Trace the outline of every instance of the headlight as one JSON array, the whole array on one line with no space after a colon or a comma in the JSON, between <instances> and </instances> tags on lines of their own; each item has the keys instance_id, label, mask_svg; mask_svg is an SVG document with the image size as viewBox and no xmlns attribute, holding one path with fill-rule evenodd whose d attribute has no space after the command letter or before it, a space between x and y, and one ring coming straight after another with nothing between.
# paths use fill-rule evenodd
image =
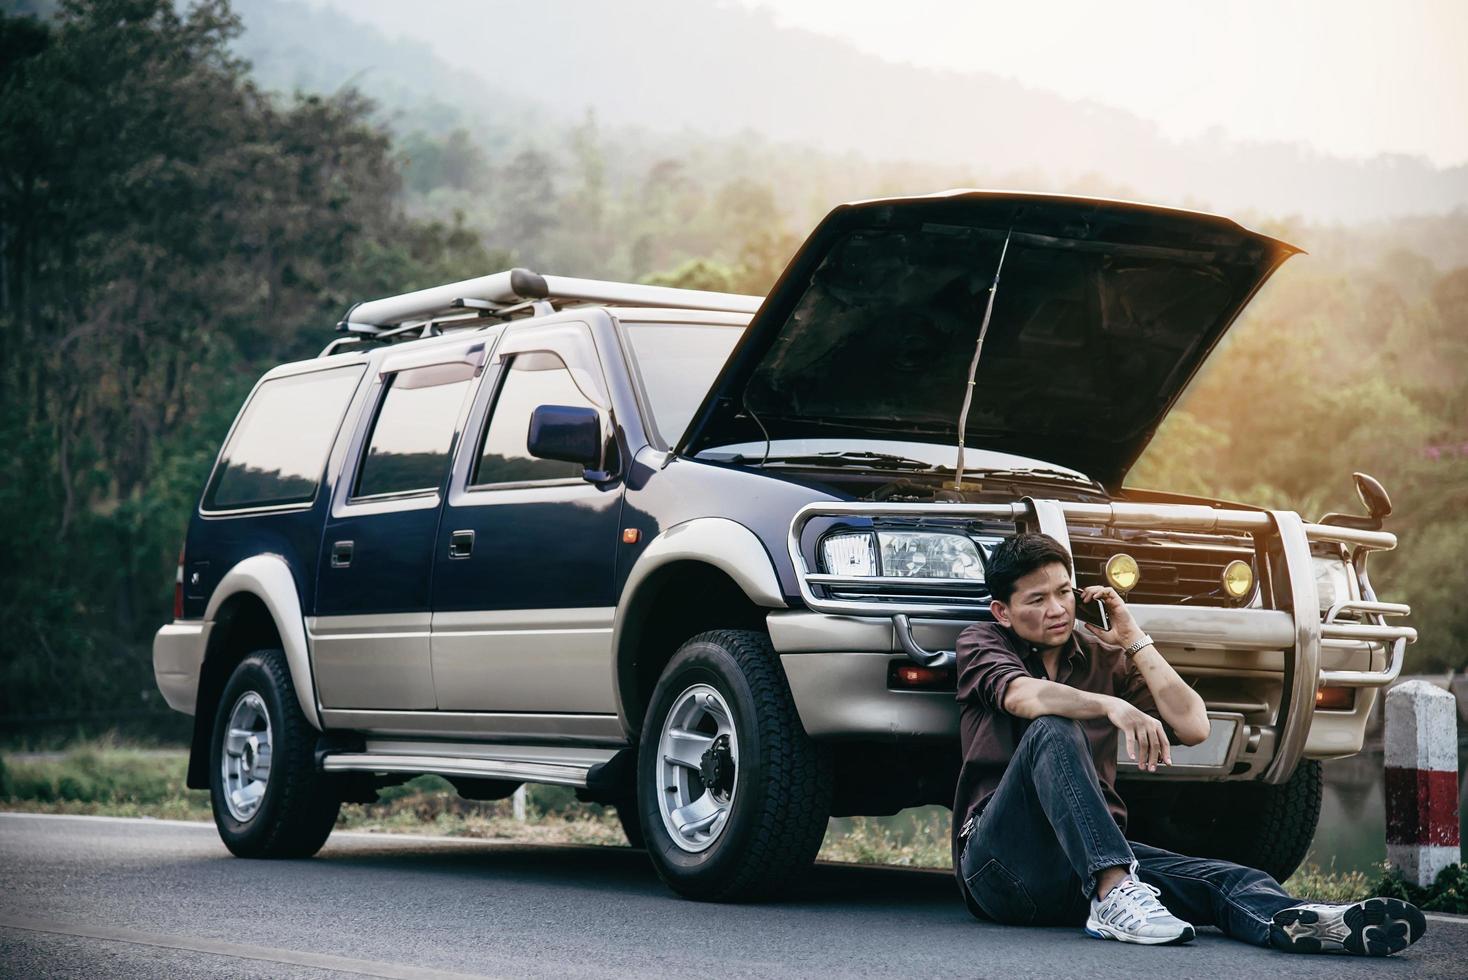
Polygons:
<instances>
[{"instance_id":1,"label":"headlight","mask_svg":"<svg viewBox=\"0 0 1468 980\"><path fill-rule=\"evenodd\" d=\"M1322 614L1328 611L1335 603L1351 599L1350 573L1344 561L1338 557L1314 555L1312 559L1320 610Z\"/></svg>"},{"instance_id":2,"label":"headlight","mask_svg":"<svg viewBox=\"0 0 1468 980\"><path fill-rule=\"evenodd\" d=\"M882 531L877 534L880 550L881 574L889 576L969 579L983 581L984 575L976 544L969 538L955 534L899 531L890 532Z\"/></svg>"},{"instance_id":3,"label":"headlight","mask_svg":"<svg viewBox=\"0 0 1468 980\"><path fill-rule=\"evenodd\" d=\"M823 565L827 573L836 575L865 576L876 575L876 554L872 535L868 533L845 533L829 535L821 543Z\"/></svg>"},{"instance_id":4,"label":"headlight","mask_svg":"<svg viewBox=\"0 0 1468 980\"><path fill-rule=\"evenodd\" d=\"M975 541L962 534L916 531L839 532L825 537L821 544L822 559L825 570L834 575L949 578L984 581L983 568Z\"/></svg>"}]
</instances>

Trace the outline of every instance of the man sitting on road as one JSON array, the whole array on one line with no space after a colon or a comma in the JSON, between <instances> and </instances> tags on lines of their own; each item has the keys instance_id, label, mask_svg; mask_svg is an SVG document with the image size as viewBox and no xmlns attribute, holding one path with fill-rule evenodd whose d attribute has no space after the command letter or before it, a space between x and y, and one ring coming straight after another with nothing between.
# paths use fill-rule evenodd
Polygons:
<instances>
[{"instance_id":1,"label":"man sitting on road","mask_svg":"<svg viewBox=\"0 0 1468 980\"><path fill-rule=\"evenodd\" d=\"M955 804L955 865L968 906L977 917L1014 925L1081 924L1096 938L1153 945L1187 943L1198 925L1212 925L1233 938L1293 952L1343 951L1380 956L1405 949L1425 933L1425 918L1414 906L1396 899L1374 898L1344 906L1301 903L1264 872L1225 861L1191 858L1125 839L1126 808L1114 787L1118 732L1130 756L1147 772L1171 764L1170 740L1198 745L1210 732L1204 703L1156 650L1113 588L1092 586L1081 599L1105 603L1112 629L1088 634L1075 630L1075 604L1066 549L1048 535L1023 534L1000 543L986 564L994 622L973 624L961 633L956 647L963 761Z\"/></svg>"}]
</instances>

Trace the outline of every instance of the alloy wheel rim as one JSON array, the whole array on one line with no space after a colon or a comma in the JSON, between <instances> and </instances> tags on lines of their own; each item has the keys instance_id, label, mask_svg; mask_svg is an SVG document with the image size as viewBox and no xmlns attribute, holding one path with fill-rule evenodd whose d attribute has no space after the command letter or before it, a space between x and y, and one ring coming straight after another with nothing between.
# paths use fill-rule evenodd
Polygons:
<instances>
[{"instance_id":1,"label":"alloy wheel rim","mask_svg":"<svg viewBox=\"0 0 1468 980\"><path fill-rule=\"evenodd\" d=\"M242 823L251 819L258 810L266 791L272 763L272 731L269 713L262 698L255 691L247 691L236 701L231 711L226 729L221 759L223 794L227 810L234 819Z\"/></svg>"},{"instance_id":2,"label":"alloy wheel rim","mask_svg":"<svg viewBox=\"0 0 1468 980\"><path fill-rule=\"evenodd\" d=\"M736 794L739 748L731 711L723 695L707 684L695 684L678 695L664 719L658 747L658 785L659 813L671 840L684 852L699 853L714 845L727 826Z\"/></svg>"}]
</instances>

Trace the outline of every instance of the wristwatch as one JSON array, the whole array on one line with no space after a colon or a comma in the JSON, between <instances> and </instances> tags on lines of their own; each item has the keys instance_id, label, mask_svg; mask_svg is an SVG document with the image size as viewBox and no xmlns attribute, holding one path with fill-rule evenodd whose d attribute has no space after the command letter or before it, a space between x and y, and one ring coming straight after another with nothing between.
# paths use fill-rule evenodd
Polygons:
<instances>
[{"instance_id":1,"label":"wristwatch","mask_svg":"<svg viewBox=\"0 0 1468 980\"><path fill-rule=\"evenodd\" d=\"M1144 634L1124 648L1123 652L1126 657L1131 657L1146 647L1153 644L1153 639L1148 635Z\"/></svg>"}]
</instances>

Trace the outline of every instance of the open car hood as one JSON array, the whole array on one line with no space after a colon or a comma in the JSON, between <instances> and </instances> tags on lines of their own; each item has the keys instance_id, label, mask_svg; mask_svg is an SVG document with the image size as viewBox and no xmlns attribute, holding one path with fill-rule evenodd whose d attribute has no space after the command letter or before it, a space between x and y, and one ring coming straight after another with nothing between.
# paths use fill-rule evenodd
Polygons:
<instances>
[{"instance_id":1,"label":"open car hood","mask_svg":"<svg viewBox=\"0 0 1468 980\"><path fill-rule=\"evenodd\" d=\"M707 396L678 448L685 455L735 443L802 437L895 438L955 445L967 376L1002 247L1010 236L966 426L966 445L1026 456L1080 470L1115 491L1195 372L1255 292L1284 260L1299 250L1218 216L1121 202L1032 194L962 191L922 197L869 201L838 207L819 224L779 279Z\"/></svg>"}]
</instances>

